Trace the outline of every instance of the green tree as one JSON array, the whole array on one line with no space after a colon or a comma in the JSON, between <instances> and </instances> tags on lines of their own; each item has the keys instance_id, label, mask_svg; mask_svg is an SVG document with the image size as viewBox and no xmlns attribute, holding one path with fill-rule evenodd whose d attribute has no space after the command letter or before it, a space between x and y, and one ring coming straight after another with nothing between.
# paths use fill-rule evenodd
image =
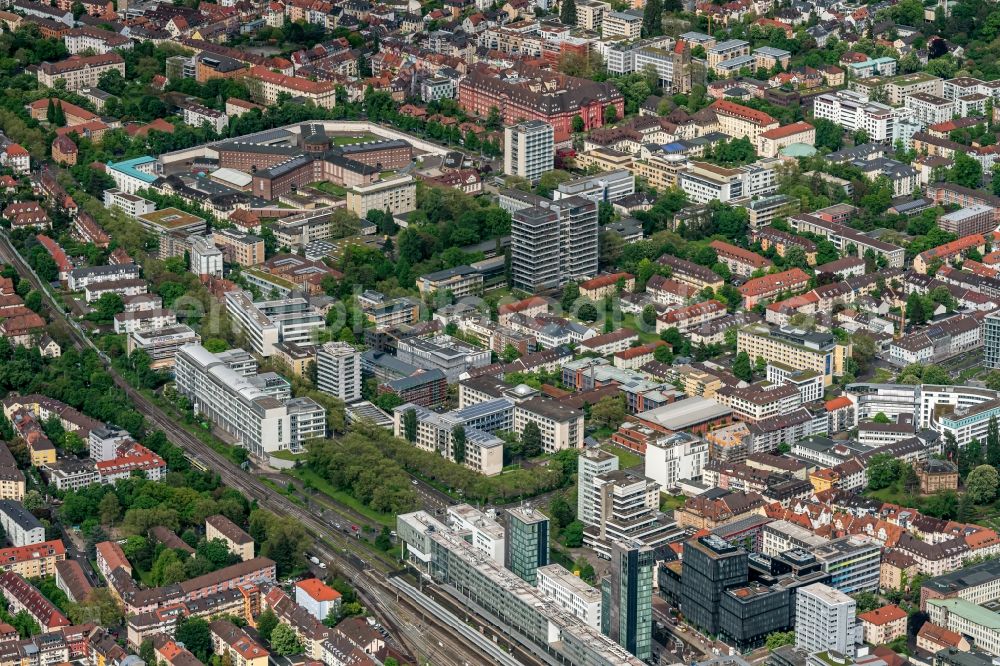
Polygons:
<instances>
[{"instance_id":1,"label":"green tree","mask_svg":"<svg viewBox=\"0 0 1000 666\"><path fill-rule=\"evenodd\" d=\"M667 364L671 364L673 360L673 353L668 345L659 345L654 350L654 360L661 363Z\"/></svg>"},{"instance_id":2,"label":"green tree","mask_svg":"<svg viewBox=\"0 0 1000 666\"><path fill-rule=\"evenodd\" d=\"M510 344L507 344L500 356L502 360L506 363L511 363L516 360L520 357L520 353L517 348Z\"/></svg>"},{"instance_id":3,"label":"green tree","mask_svg":"<svg viewBox=\"0 0 1000 666\"><path fill-rule=\"evenodd\" d=\"M575 133L582 133L585 129L585 122L583 118L579 115L575 115L572 119L572 131Z\"/></svg>"},{"instance_id":4,"label":"green tree","mask_svg":"<svg viewBox=\"0 0 1000 666\"><path fill-rule=\"evenodd\" d=\"M765 645L768 651L772 651L780 647L788 645L794 645L795 641L795 631L789 631L787 632L773 632L767 635Z\"/></svg>"},{"instance_id":5,"label":"green tree","mask_svg":"<svg viewBox=\"0 0 1000 666\"><path fill-rule=\"evenodd\" d=\"M642 311L642 320L645 325L649 327L655 327L657 316L655 308L651 305L646 305Z\"/></svg>"},{"instance_id":6,"label":"green tree","mask_svg":"<svg viewBox=\"0 0 1000 666\"><path fill-rule=\"evenodd\" d=\"M603 119L605 124L611 124L615 123L618 119L618 112L616 107L612 104L609 104L605 106L603 114Z\"/></svg>"},{"instance_id":7,"label":"green tree","mask_svg":"<svg viewBox=\"0 0 1000 666\"><path fill-rule=\"evenodd\" d=\"M732 371L733 375L742 380L748 382L752 382L753 373L753 369L749 355L746 351L741 351L737 353L732 366Z\"/></svg>"},{"instance_id":8,"label":"green tree","mask_svg":"<svg viewBox=\"0 0 1000 666\"><path fill-rule=\"evenodd\" d=\"M582 522L578 520L574 520L565 527L562 533L564 544L570 548L577 548L583 545L583 532L584 526Z\"/></svg>"},{"instance_id":9,"label":"green tree","mask_svg":"<svg viewBox=\"0 0 1000 666\"><path fill-rule=\"evenodd\" d=\"M598 318L599 314L595 306L591 303L584 303L578 310L577 315L581 321L589 323L595 322Z\"/></svg>"},{"instance_id":10,"label":"green tree","mask_svg":"<svg viewBox=\"0 0 1000 666\"><path fill-rule=\"evenodd\" d=\"M996 416L991 416L988 426L986 445L986 463L995 467L1000 466L1000 428Z\"/></svg>"},{"instance_id":11,"label":"green tree","mask_svg":"<svg viewBox=\"0 0 1000 666\"><path fill-rule=\"evenodd\" d=\"M406 411L403 417L404 435L407 441L411 443L416 442L417 432L417 418L415 410L411 408Z\"/></svg>"},{"instance_id":12,"label":"green tree","mask_svg":"<svg viewBox=\"0 0 1000 666\"><path fill-rule=\"evenodd\" d=\"M980 505L991 503L997 497L998 484L1000 484L1000 475L995 467L988 465L980 465L971 471L965 481L966 492L975 503Z\"/></svg>"},{"instance_id":13,"label":"green tree","mask_svg":"<svg viewBox=\"0 0 1000 666\"><path fill-rule=\"evenodd\" d=\"M642 33L643 37L651 37L658 36L662 31L663 6L661 0L647 0L644 10L643 15Z\"/></svg>"},{"instance_id":14,"label":"green tree","mask_svg":"<svg viewBox=\"0 0 1000 666\"><path fill-rule=\"evenodd\" d=\"M466 433L464 425L458 424L452 429L452 449L454 462L458 464L464 464L466 453Z\"/></svg>"},{"instance_id":15,"label":"green tree","mask_svg":"<svg viewBox=\"0 0 1000 666\"><path fill-rule=\"evenodd\" d=\"M843 146L843 129L838 125L829 120L821 118L817 118L812 121L816 131L815 145L818 147L824 147L832 151L840 150Z\"/></svg>"},{"instance_id":16,"label":"green tree","mask_svg":"<svg viewBox=\"0 0 1000 666\"><path fill-rule=\"evenodd\" d=\"M180 621L175 632L175 639L182 644L201 661L207 663L210 656L213 652L210 628L208 623L204 618L189 617Z\"/></svg>"},{"instance_id":17,"label":"green tree","mask_svg":"<svg viewBox=\"0 0 1000 666\"><path fill-rule=\"evenodd\" d=\"M570 312L573 308L580 295L580 290L578 285L576 282L570 281L565 284L563 288L560 300L560 304L564 312Z\"/></svg>"},{"instance_id":18,"label":"green tree","mask_svg":"<svg viewBox=\"0 0 1000 666\"><path fill-rule=\"evenodd\" d=\"M906 316L909 322L914 325L921 325L927 322L927 315L925 311L923 300L919 293L913 292L908 298L906 304Z\"/></svg>"},{"instance_id":19,"label":"green tree","mask_svg":"<svg viewBox=\"0 0 1000 666\"><path fill-rule=\"evenodd\" d=\"M947 180L956 184L971 188L977 188L981 185L983 174L981 164L967 153L962 151L955 151L954 156L954 164L948 171L947 176Z\"/></svg>"},{"instance_id":20,"label":"green tree","mask_svg":"<svg viewBox=\"0 0 1000 666\"><path fill-rule=\"evenodd\" d=\"M525 425L521 435L521 441L522 451L525 458L533 458L542 454L542 436L538 425L535 422L531 421Z\"/></svg>"},{"instance_id":21,"label":"green tree","mask_svg":"<svg viewBox=\"0 0 1000 666\"><path fill-rule=\"evenodd\" d=\"M608 428L612 430L617 429L626 418L626 411L624 398L620 396L607 396L602 398L591 408L590 413L592 423L600 428Z\"/></svg>"},{"instance_id":22,"label":"green tree","mask_svg":"<svg viewBox=\"0 0 1000 666\"><path fill-rule=\"evenodd\" d=\"M868 483L869 490L879 490L890 486L898 478L900 469L900 461L891 455L887 454L877 454L870 459L867 469Z\"/></svg>"},{"instance_id":23,"label":"green tree","mask_svg":"<svg viewBox=\"0 0 1000 666\"><path fill-rule=\"evenodd\" d=\"M563 24L573 27L577 22L577 10L575 0L564 0L564 1L560 10L560 19Z\"/></svg>"},{"instance_id":24,"label":"green tree","mask_svg":"<svg viewBox=\"0 0 1000 666\"><path fill-rule=\"evenodd\" d=\"M95 312L100 321L111 321L115 315L124 311L124 304L122 296L116 293L105 293L99 297L95 305Z\"/></svg>"},{"instance_id":25,"label":"green tree","mask_svg":"<svg viewBox=\"0 0 1000 666\"><path fill-rule=\"evenodd\" d=\"M558 494L553 500L550 505L550 513L555 524L558 528L563 528L570 524L575 518L575 511L573 506L566 498L563 494Z\"/></svg>"},{"instance_id":26,"label":"green tree","mask_svg":"<svg viewBox=\"0 0 1000 666\"><path fill-rule=\"evenodd\" d=\"M281 656L300 654L303 649L294 632L286 623L279 623L274 629L271 635L271 647L274 652Z\"/></svg>"},{"instance_id":27,"label":"green tree","mask_svg":"<svg viewBox=\"0 0 1000 666\"><path fill-rule=\"evenodd\" d=\"M267 643L270 643L272 633L279 623L277 616L270 608L261 613L257 620L257 632L261 639Z\"/></svg>"}]
</instances>

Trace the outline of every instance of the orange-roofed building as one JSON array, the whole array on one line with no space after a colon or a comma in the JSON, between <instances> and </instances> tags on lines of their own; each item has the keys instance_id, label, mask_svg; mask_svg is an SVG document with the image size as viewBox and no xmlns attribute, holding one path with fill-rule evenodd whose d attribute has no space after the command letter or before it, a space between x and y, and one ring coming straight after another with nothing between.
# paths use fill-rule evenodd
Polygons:
<instances>
[{"instance_id":1,"label":"orange-roofed building","mask_svg":"<svg viewBox=\"0 0 1000 666\"><path fill-rule=\"evenodd\" d=\"M615 294L620 282L623 291L630 291L634 290L635 284L635 276L626 272L619 272L610 274L600 275L589 280L584 281L579 284L580 295L594 301L598 301L606 296Z\"/></svg>"},{"instance_id":2,"label":"orange-roofed building","mask_svg":"<svg viewBox=\"0 0 1000 666\"><path fill-rule=\"evenodd\" d=\"M54 261L59 272L58 276L60 281L66 280L70 271L74 269L65 252L54 239L42 234L38 234L36 238L39 242L47 251Z\"/></svg>"},{"instance_id":3,"label":"orange-roofed building","mask_svg":"<svg viewBox=\"0 0 1000 666\"><path fill-rule=\"evenodd\" d=\"M259 81L259 99L254 100L269 106L277 103L279 95L286 93L294 97L301 97L311 100L318 106L325 108L333 108L335 104L336 85L331 82L313 81L304 77L289 76L273 72L265 67L255 66L246 72L247 78Z\"/></svg>"},{"instance_id":4,"label":"orange-roofed building","mask_svg":"<svg viewBox=\"0 0 1000 666\"><path fill-rule=\"evenodd\" d=\"M124 552L119 544L113 541L106 541L95 545L97 567L106 580L111 572L120 567L124 567L131 575L132 567Z\"/></svg>"},{"instance_id":5,"label":"orange-roofed building","mask_svg":"<svg viewBox=\"0 0 1000 666\"><path fill-rule=\"evenodd\" d=\"M544 298L538 296L534 296L516 302L500 305L498 309L498 320L500 324L507 325L511 316L519 314L529 317L535 317L546 313L548 309L548 301Z\"/></svg>"},{"instance_id":6,"label":"orange-roofed building","mask_svg":"<svg viewBox=\"0 0 1000 666\"><path fill-rule=\"evenodd\" d=\"M12 169L14 173L23 175L30 172L30 156L27 150L17 143L9 143L0 153L0 163Z\"/></svg>"},{"instance_id":7,"label":"orange-roofed building","mask_svg":"<svg viewBox=\"0 0 1000 666\"><path fill-rule=\"evenodd\" d=\"M789 270L752 279L738 288L744 299L744 307L751 308L764 299L773 298L786 291L794 292L804 289L809 283L809 275L797 267Z\"/></svg>"},{"instance_id":8,"label":"orange-roofed building","mask_svg":"<svg viewBox=\"0 0 1000 666\"><path fill-rule=\"evenodd\" d=\"M918 631L916 643L917 647L933 654L941 650L952 648L962 652L967 652L971 650L971 646L968 640L958 633L926 621Z\"/></svg>"},{"instance_id":9,"label":"orange-roofed building","mask_svg":"<svg viewBox=\"0 0 1000 666\"><path fill-rule=\"evenodd\" d=\"M768 268L772 265L771 261L751 251L720 240L713 240L709 246L716 251L719 261L726 265L733 274L739 276L748 276L757 270Z\"/></svg>"},{"instance_id":10,"label":"orange-roofed building","mask_svg":"<svg viewBox=\"0 0 1000 666\"><path fill-rule=\"evenodd\" d=\"M25 546L0 549L0 570L15 572L26 578L55 575L55 562L65 559L65 548L63 542L59 539Z\"/></svg>"},{"instance_id":11,"label":"orange-roofed building","mask_svg":"<svg viewBox=\"0 0 1000 666\"><path fill-rule=\"evenodd\" d=\"M841 478L833 469L818 469L809 474L809 480L816 492L828 490L837 484Z\"/></svg>"},{"instance_id":12,"label":"orange-roofed building","mask_svg":"<svg viewBox=\"0 0 1000 666\"><path fill-rule=\"evenodd\" d=\"M907 622L908 614L897 605L889 605L858 615L858 618L861 622L864 634L864 641L872 645L882 645L890 642L899 636L905 636L907 631Z\"/></svg>"},{"instance_id":13,"label":"orange-roofed building","mask_svg":"<svg viewBox=\"0 0 1000 666\"><path fill-rule=\"evenodd\" d=\"M304 607L312 615L320 621L325 620L328 615L340 606L341 594L336 590L315 578L311 578L300 581L295 585L296 591L295 602Z\"/></svg>"},{"instance_id":14,"label":"orange-roofed building","mask_svg":"<svg viewBox=\"0 0 1000 666\"><path fill-rule=\"evenodd\" d=\"M800 143L812 146L815 144L815 128L807 122L800 121L788 125L769 130L760 134L756 147L760 157L776 157L781 149L792 144Z\"/></svg>"},{"instance_id":15,"label":"orange-roofed building","mask_svg":"<svg viewBox=\"0 0 1000 666\"><path fill-rule=\"evenodd\" d=\"M717 115L720 131L736 138L748 138L756 146L760 135L767 131L778 128L780 124L778 120L764 112L725 100L716 100L710 107Z\"/></svg>"},{"instance_id":16,"label":"orange-roofed building","mask_svg":"<svg viewBox=\"0 0 1000 666\"><path fill-rule=\"evenodd\" d=\"M930 249L920 253L914 258L913 267L916 272L926 275L932 263L938 262L945 263L964 256L970 251L975 250L981 253L985 250L987 242L995 242L998 238L997 233L987 235L981 234L972 234Z\"/></svg>"}]
</instances>

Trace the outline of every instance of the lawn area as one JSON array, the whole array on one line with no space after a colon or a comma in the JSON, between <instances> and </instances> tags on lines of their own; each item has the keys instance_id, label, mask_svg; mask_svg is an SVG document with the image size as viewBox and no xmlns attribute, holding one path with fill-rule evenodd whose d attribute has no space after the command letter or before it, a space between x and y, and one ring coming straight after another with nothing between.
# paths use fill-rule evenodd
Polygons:
<instances>
[{"instance_id":1,"label":"lawn area","mask_svg":"<svg viewBox=\"0 0 1000 666\"><path fill-rule=\"evenodd\" d=\"M345 187L326 181L318 181L310 184L309 186L331 195L339 197L346 197L347 191Z\"/></svg>"},{"instance_id":2,"label":"lawn area","mask_svg":"<svg viewBox=\"0 0 1000 666\"><path fill-rule=\"evenodd\" d=\"M293 476L301 481L310 485L336 502L347 506L373 521L391 528L395 528L395 517L390 514L381 513L374 511L343 491L338 490L312 470L304 468L298 468L289 470L283 470L283 473Z\"/></svg>"},{"instance_id":3,"label":"lawn area","mask_svg":"<svg viewBox=\"0 0 1000 666\"><path fill-rule=\"evenodd\" d=\"M682 507L687 498L683 495L673 495L661 492L661 505L660 507L661 511L675 510Z\"/></svg>"},{"instance_id":4,"label":"lawn area","mask_svg":"<svg viewBox=\"0 0 1000 666\"><path fill-rule=\"evenodd\" d=\"M271 456L282 460L293 461L304 461L306 457L306 453L301 453L297 454L287 450L282 450L268 454Z\"/></svg>"},{"instance_id":5,"label":"lawn area","mask_svg":"<svg viewBox=\"0 0 1000 666\"><path fill-rule=\"evenodd\" d=\"M661 339L654 331L643 330L643 325L637 321L634 314L628 313L622 315L622 328L629 328L637 331L640 343L647 344Z\"/></svg>"},{"instance_id":6,"label":"lawn area","mask_svg":"<svg viewBox=\"0 0 1000 666\"><path fill-rule=\"evenodd\" d=\"M627 469L642 464L644 459L640 456L632 452L610 444L605 444L600 447L605 451L619 457L619 469Z\"/></svg>"},{"instance_id":7,"label":"lawn area","mask_svg":"<svg viewBox=\"0 0 1000 666\"><path fill-rule=\"evenodd\" d=\"M337 146L341 146L361 143L378 140L376 139L380 138L372 134L364 133L366 134L347 136L333 136L332 141L333 145Z\"/></svg>"}]
</instances>

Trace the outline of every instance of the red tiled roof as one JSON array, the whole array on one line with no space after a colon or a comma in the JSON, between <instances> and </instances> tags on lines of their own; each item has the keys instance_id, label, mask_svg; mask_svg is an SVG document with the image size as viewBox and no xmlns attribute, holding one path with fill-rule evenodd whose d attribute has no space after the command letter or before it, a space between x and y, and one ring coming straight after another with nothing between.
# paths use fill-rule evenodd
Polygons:
<instances>
[{"instance_id":1,"label":"red tiled roof","mask_svg":"<svg viewBox=\"0 0 1000 666\"><path fill-rule=\"evenodd\" d=\"M812 125L804 121L800 121L791 124L766 131L761 134L761 138L774 139L779 139L810 131L814 129Z\"/></svg>"},{"instance_id":2,"label":"red tiled roof","mask_svg":"<svg viewBox=\"0 0 1000 666\"><path fill-rule=\"evenodd\" d=\"M883 607L864 613L858 615L859 619L874 625L879 626L906 618L908 614L896 605L888 605Z\"/></svg>"},{"instance_id":3,"label":"red tiled roof","mask_svg":"<svg viewBox=\"0 0 1000 666\"><path fill-rule=\"evenodd\" d=\"M793 269L752 279L738 288L743 296L759 296L795 286L803 285L809 281L809 276L798 267Z\"/></svg>"},{"instance_id":4,"label":"red tiled roof","mask_svg":"<svg viewBox=\"0 0 1000 666\"><path fill-rule=\"evenodd\" d=\"M778 121L767 113L725 100L717 100L709 107L719 113L739 117L750 121L760 125L767 125L779 123Z\"/></svg>"}]
</instances>

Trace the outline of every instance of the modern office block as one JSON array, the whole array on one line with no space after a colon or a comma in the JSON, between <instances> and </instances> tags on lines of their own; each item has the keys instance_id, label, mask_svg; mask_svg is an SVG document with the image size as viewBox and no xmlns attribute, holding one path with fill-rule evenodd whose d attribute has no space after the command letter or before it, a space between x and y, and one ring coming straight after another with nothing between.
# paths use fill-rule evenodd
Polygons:
<instances>
[{"instance_id":1,"label":"modern office block","mask_svg":"<svg viewBox=\"0 0 1000 666\"><path fill-rule=\"evenodd\" d=\"M355 402L361 399L361 355L355 348L345 342L326 342L319 348L316 361L317 379L317 387L322 391L338 398L347 403Z\"/></svg>"},{"instance_id":2,"label":"modern office block","mask_svg":"<svg viewBox=\"0 0 1000 666\"><path fill-rule=\"evenodd\" d=\"M1000 368L1000 312L995 312L986 316L984 320L983 338L984 342L984 358L983 363L985 367L992 368Z\"/></svg>"},{"instance_id":3,"label":"modern office block","mask_svg":"<svg viewBox=\"0 0 1000 666\"><path fill-rule=\"evenodd\" d=\"M681 610L689 623L704 633L714 635L720 632L720 607L724 593L730 588L746 583L748 579L748 556L746 552L714 534L685 542L683 552L683 572L681 584Z\"/></svg>"},{"instance_id":4,"label":"modern office block","mask_svg":"<svg viewBox=\"0 0 1000 666\"><path fill-rule=\"evenodd\" d=\"M834 651L849 658L853 658L857 641L856 601L846 594L820 582L798 589L796 601L796 646L804 649L809 652L827 652Z\"/></svg>"},{"instance_id":5,"label":"modern office block","mask_svg":"<svg viewBox=\"0 0 1000 666\"><path fill-rule=\"evenodd\" d=\"M830 586L847 594L855 594L861 592L878 592L881 564L881 548L875 541L864 535L850 535L836 539L813 549L813 553L821 564L824 571L830 575Z\"/></svg>"},{"instance_id":6,"label":"modern office block","mask_svg":"<svg viewBox=\"0 0 1000 666\"><path fill-rule=\"evenodd\" d=\"M549 550L549 520L545 515L529 507L517 507L507 511L507 532L508 540L506 556L507 560L507 568L523 580L534 586L537 582L537 568L548 564Z\"/></svg>"},{"instance_id":7,"label":"modern office block","mask_svg":"<svg viewBox=\"0 0 1000 666\"><path fill-rule=\"evenodd\" d=\"M552 125L539 120L533 120L505 128L505 137L504 168L505 174L519 176L536 183L544 172L552 170L555 156L554 141L554 129Z\"/></svg>"},{"instance_id":8,"label":"modern office block","mask_svg":"<svg viewBox=\"0 0 1000 666\"><path fill-rule=\"evenodd\" d=\"M602 621L607 635L638 658L649 659L651 655L652 631L652 600L655 559L653 549L642 542L617 542L612 542L611 570L603 585L608 613Z\"/></svg>"}]
</instances>

